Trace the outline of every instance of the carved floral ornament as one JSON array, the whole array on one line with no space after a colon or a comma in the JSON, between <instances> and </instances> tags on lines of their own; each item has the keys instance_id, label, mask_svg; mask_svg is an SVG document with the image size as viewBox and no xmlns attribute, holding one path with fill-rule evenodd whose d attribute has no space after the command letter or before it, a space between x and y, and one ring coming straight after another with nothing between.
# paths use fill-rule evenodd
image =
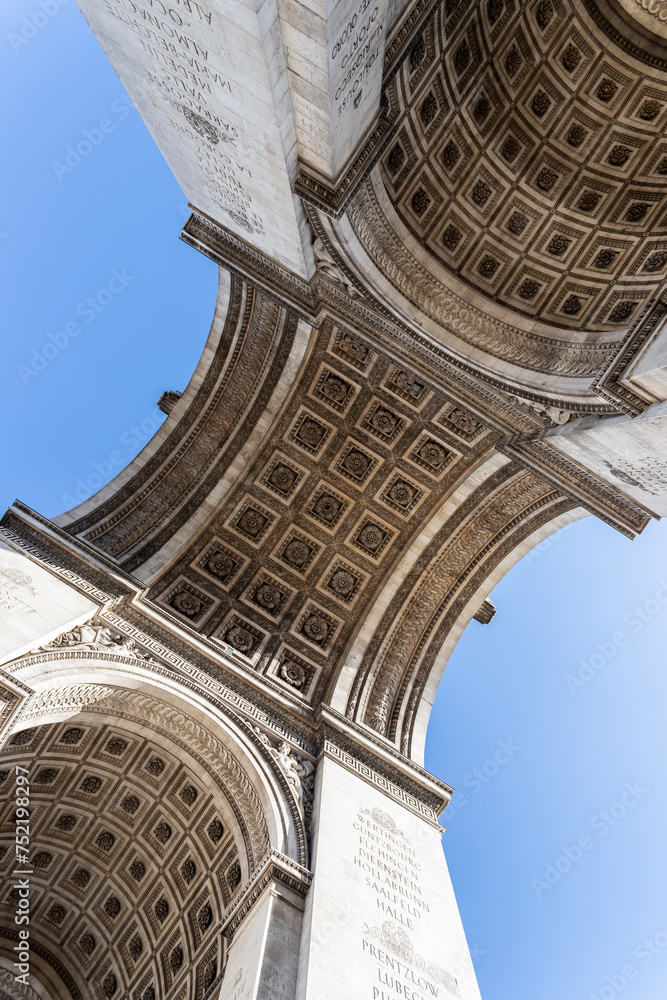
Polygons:
<instances>
[{"instance_id":1,"label":"carved floral ornament","mask_svg":"<svg viewBox=\"0 0 667 1000\"><path fill-rule=\"evenodd\" d=\"M462 586L475 588L480 574L487 574L496 561L517 544L529 525L550 519L573 505L536 476L506 467L480 488L481 494L471 506L471 515L451 537L434 539L419 563L393 598L367 647L348 705L347 714L387 736L393 719L401 718L399 731L390 735L409 754L413 723L423 687L447 633L457 619L461 609L456 602ZM488 553L481 562L477 556Z\"/></svg>"},{"instance_id":2,"label":"carved floral ornament","mask_svg":"<svg viewBox=\"0 0 667 1000\"><path fill-rule=\"evenodd\" d=\"M360 247L341 228L333 243L358 275L364 271L362 249L394 288L433 320L465 342L502 359L536 371L591 377L611 360L607 351L626 320L609 306L610 279L620 292L624 280L643 285L642 300L660 293L654 272L642 265L664 207L666 158L660 156L664 130L655 126L665 118L665 58L647 59L640 73L631 55L600 59L585 40L591 29L583 6L574 0L538 0L531 4L509 5L493 25L483 13L486 4L446 4L430 37L436 50L420 67L417 87L409 57L404 59L395 82L385 84L396 130L374 170L366 174L347 204L347 215ZM601 237L627 243L608 276L599 273L585 249ZM575 311L561 309L572 261L592 283L587 302ZM650 20L667 36L667 0L619 0L627 12L638 11L645 26ZM545 244L562 227L568 227L569 252L545 258ZM526 283L513 264L518 255L541 272ZM434 101L444 66L449 82L451 102ZM383 307L405 309L390 289L383 286ZM594 173L593 189L573 191L572 181ZM472 261L468 251L489 238L489 252ZM520 320L513 324L512 312L544 324L533 331ZM437 141L432 141L425 126L438 111ZM366 194L374 189L384 217L368 204ZM480 335L483 323L497 326L493 338ZM641 201L628 202L636 184L641 184ZM588 331L576 346L570 330ZM630 33L627 51L643 44ZM515 200L517 212L507 213L509 197ZM457 275L456 296L447 270ZM488 299L466 292L465 284Z\"/></svg>"},{"instance_id":3,"label":"carved floral ornament","mask_svg":"<svg viewBox=\"0 0 667 1000\"><path fill-rule=\"evenodd\" d=\"M31 830L34 844L42 843L53 831L73 828L53 822L70 806L78 811L79 824L71 836L58 836L55 849L30 851L30 864L36 884L30 888L42 902L39 919L52 935L57 932L57 948L51 952L61 965L52 964L67 986L71 984L70 968L86 983L80 995L145 998L149 992L163 1000L201 996L200 982L214 983L212 968L227 953L220 947L218 930L242 877L235 845L218 816L215 789L207 788L205 809L188 820L180 807L169 818L179 829L171 844L155 854L146 849L145 835L128 839L129 828L125 822L108 829L105 824L117 807L119 792L132 786L142 760L148 759L155 736L132 731L132 745L146 748L140 758L102 760L100 750L117 733L118 723L85 721L85 731L92 737L82 744L63 744L59 738L67 729L67 723L56 722L39 728L41 739L33 742L30 752L21 747L14 758L30 768L54 749L60 762L76 781L78 763L84 769L102 767L113 789L105 802L82 804L76 792L76 785L40 790L36 811L31 814ZM175 979L160 982L154 962L161 957ZM170 799L183 779L182 770L175 778ZM145 811L145 819L153 813L157 792ZM189 948L190 928L196 928L196 942ZM168 842L172 836L155 837L157 842ZM158 864L161 868L158 885L154 881ZM167 834L176 832L162 819ZM181 761L186 771L195 761ZM5 888L2 901L12 903ZM143 786L142 798L152 799ZM37 926L35 947L41 943ZM264 857L258 867L263 871Z\"/></svg>"},{"instance_id":4,"label":"carved floral ornament","mask_svg":"<svg viewBox=\"0 0 667 1000\"><path fill-rule=\"evenodd\" d=\"M213 777L219 782L227 798L236 802L250 868L268 852L270 843L263 807L250 778L227 747L206 728L179 710L142 692L91 684L81 684L43 691L30 697L22 715L23 719L40 719L59 714L97 713L115 715L135 722L143 728L154 728L188 752L195 754ZM83 774L81 790L90 798L99 798L103 781L96 775ZM166 765L157 755L153 754L146 759L145 770L159 781ZM129 793L120 804L120 808L132 816L139 810L141 803L137 795ZM103 850L111 850L113 846L107 836L98 847Z\"/></svg>"}]
</instances>

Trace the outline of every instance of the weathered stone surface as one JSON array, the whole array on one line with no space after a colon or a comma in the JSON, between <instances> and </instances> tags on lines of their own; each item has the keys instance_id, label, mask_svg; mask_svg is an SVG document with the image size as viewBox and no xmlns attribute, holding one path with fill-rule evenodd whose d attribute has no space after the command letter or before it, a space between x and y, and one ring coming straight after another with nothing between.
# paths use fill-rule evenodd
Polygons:
<instances>
[{"instance_id":1,"label":"weathered stone surface","mask_svg":"<svg viewBox=\"0 0 667 1000\"><path fill-rule=\"evenodd\" d=\"M24 552L0 538L0 663L26 652L86 619L97 609L98 605L61 579L56 578L43 567L31 560Z\"/></svg>"},{"instance_id":2,"label":"weathered stone surface","mask_svg":"<svg viewBox=\"0 0 667 1000\"><path fill-rule=\"evenodd\" d=\"M218 303L203 357L183 394L164 393L165 425L126 470L81 506L50 522L16 502L0 526L0 794L6 795L17 764L31 770L32 871L38 904L32 927L37 995L182 1000L381 1000L480 997L442 853L437 818L453 791L421 768L429 711L448 657L471 618L488 623L494 612L488 593L517 560L552 531L591 511L631 537L654 515L667 514L667 304L654 300L667 268L662 226L666 186L667 61L649 36L661 33L660 11L620 0L638 28L622 38L604 12L571 2L430 4L425 0L210 0L81 0L81 6L195 208L182 237L221 265ZM0 899L0 922L10 930L20 898L12 889Z\"/></svg>"}]
</instances>

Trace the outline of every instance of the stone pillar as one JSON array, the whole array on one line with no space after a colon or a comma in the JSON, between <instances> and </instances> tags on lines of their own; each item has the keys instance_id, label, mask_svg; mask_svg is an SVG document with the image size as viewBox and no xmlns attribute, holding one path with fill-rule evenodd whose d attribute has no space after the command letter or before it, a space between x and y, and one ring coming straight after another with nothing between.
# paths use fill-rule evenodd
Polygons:
<instances>
[{"instance_id":1,"label":"stone pillar","mask_svg":"<svg viewBox=\"0 0 667 1000\"><path fill-rule=\"evenodd\" d=\"M441 829L431 808L368 765L359 757L326 740L318 768L313 828L313 884L306 903L296 1000L454 1000L479 1000L480 996L441 846Z\"/></svg>"},{"instance_id":2,"label":"stone pillar","mask_svg":"<svg viewBox=\"0 0 667 1000\"><path fill-rule=\"evenodd\" d=\"M623 416L603 418L585 417L548 431L543 438L551 448L631 499L653 516L662 517L667 515L667 402L654 404L635 417Z\"/></svg>"},{"instance_id":3,"label":"stone pillar","mask_svg":"<svg viewBox=\"0 0 667 1000\"><path fill-rule=\"evenodd\" d=\"M300 279L311 278L314 266L306 217L299 199L292 195L299 164L327 185L335 184L363 144L379 113L387 21L387 0L186 0L171 4L157 0L77 0L82 11L190 202L197 210ZM118 99L109 108L107 131L125 118L129 109Z\"/></svg>"},{"instance_id":4,"label":"stone pillar","mask_svg":"<svg viewBox=\"0 0 667 1000\"><path fill-rule=\"evenodd\" d=\"M223 932L230 944L220 1000L294 1000L295 992L304 898L310 884L310 874L294 862L274 852L247 886L227 917Z\"/></svg>"},{"instance_id":5,"label":"stone pillar","mask_svg":"<svg viewBox=\"0 0 667 1000\"><path fill-rule=\"evenodd\" d=\"M271 80L264 46L263 27L253 0L235 2L188 0L172 4L158 0L78 0L81 9L191 204L283 267L305 278L309 269L299 228L301 211L292 194L286 150L291 138L275 107L280 79ZM122 117L121 101L112 102L108 118L114 122ZM283 102L289 106L289 95L283 94Z\"/></svg>"},{"instance_id":6,"label":"stone pillar","mask_svg":"<svg viewBox=\"0 0 667 1000\"><path fill-rule=\"evenodd\" d=\"M107 596L91 586L86 587L91 597L82 593L84 583L60 568L51 573L31 559L28 553L12 542L12 531L3 528L0 540L0 664L22 655L54 638L61 633L87 620L98 610L99 605ZM72 586L69 581L76 580L78 587Z\"/></svg>"}]
</instances>

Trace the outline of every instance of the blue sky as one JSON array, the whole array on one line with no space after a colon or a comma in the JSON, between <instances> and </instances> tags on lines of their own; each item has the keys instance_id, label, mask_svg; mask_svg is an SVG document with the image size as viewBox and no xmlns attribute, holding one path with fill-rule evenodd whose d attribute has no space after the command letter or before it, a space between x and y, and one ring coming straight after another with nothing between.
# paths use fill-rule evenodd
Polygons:
<instances>
[{"instance_id":1,"label":"blue sky","mask_svg":"<svg viewBox=\"0 0 667 1000\"><path fill-rule=\"evenodd\" d=\"M488 627L472 622L450 661L434 707L427 748L427 766L459 790L444 818L446 851L485 1000L658 1000L667 981L666 732L667 676L664 653L667 634L667 526L654 522L635 543L590 517L554 536L525 558L495 589L498 616ZM164 419L154 405L164 388L183 389L203 347L214 308L217 272L213 264L177 240L186 213L184 197L74 4L48 0L5 0L0 9L1 83L4 97L0 258L2 266L2 355L0 399L4 432L0 484L2 508L18 497L45 515L55 515L94 490L131 459Z\"/></svg>"}]
</instances>

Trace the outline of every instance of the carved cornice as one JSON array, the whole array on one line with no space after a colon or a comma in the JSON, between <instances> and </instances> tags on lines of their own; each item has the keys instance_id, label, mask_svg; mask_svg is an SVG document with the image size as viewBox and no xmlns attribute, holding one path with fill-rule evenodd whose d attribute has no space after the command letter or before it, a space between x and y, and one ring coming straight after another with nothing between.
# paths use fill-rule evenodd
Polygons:
<instances>
[{"instance_id":1,"label":"carved cornice","mask_svg":"<svg viewBox=\"0 0 667 1000\"><path fill-rule=\"evenodd\" d=\"M312 881L312 872L276 851L272 851L264 860L253 875L239 892L236 899L228 911L221 929L225 938L232 939L239 927L270 887L285 887L304 900Z\"/></svg>"},{"instance_id":2,"label":"carved cornice","mask_svg":"<svg viewBox=\"0 0 667 1000\"><path fill-rule=\"evenodd\" d=\"M47 537L46 532L57 534L60 529L17 501L3 516L0 534L8 543L24 552L27 556L45 567L56 576L80 593L94 601L103 604L115 601L128 591L126 589L121 590L110 577L89 565L81 558L72 557L71 552L66 556L64 550L51 539ZM31 526L27 518L36 523ZM45 530L35 532L34 527Z\"/></svg>"},{"instance_id":3,"label":"carved cornice","mask_svg":"<svg viewBox=\"0 0 667 1000\"><path fill-rule=\"evenodd\" d=\"M412 47L415 40L424 29L435 13L440 5L441 0L417 0L410 8L406 16L391 33L385 48L383 69L385 85L397 70Z\"/></svg>"},{"instance_id":4,"label":"carved cornice","mask_svg":"<svg viewBox=\"0 0 667 1000\"><path fill-rule=\"evenodd\" d=\"M438 811L425 804L421 797L413 796L406 792L402 786L389 779L383 774L374 770L360 760L358 756L343 749L336 743L325 739L322 752L323 756L328 757L381 791L395 799L402 806L439 828L437 820Z\"/></svg>"},{"instance_id":5,"label":"carved cornice","mask_svg":"<svg viewBox=\"0 0 667 1000\"><path fill-rule=\"evenodd\" d=\"M451 787L419 766L402 753L391 743L369 728L344 717L329 707L322 707L320 734L322 742L321 754L332 757L376 787L380 787L414 812L434 822L447 805L454 791Z\"/></svg>"},{"instance_id":6,"label":"carved cornice","mask_svg":"<svg viewBox=\"0 0 667 1000\"><path fill-rule=\"evenodd\" d=\"M147 618L139 606L127 606L103 614L103 619L133 638L144 648L159 657L181 676L194 690L201 691L216 704L220 698L253 722L269 728L278 737L288 739L307 754L314 755L316 748L314 729L311 722L312 714L302 702L274 684L264 675L261 679L261 690L255 671L240 657L229 654L221 655L219 649L192 631L192 638L197 640L196 645L173 633L159 618L164 616L162 609L155 608L157 620ZM196 646L210 646L210 657Z\"/></svg>"},{"instance_id":7,"label":"carved cornice","mask_svg":"<svg viewBox=\"0 0 667 1000\"><path fill-rule=\"evenodd\" d=\"M591 389L614 406L631 416L636 416L648 408L651 404L627 387L623 385L622 381L639 353L653 337L658 326L667 313L667 303L661 299L650 301L630 329L613 360L604 372L593 382Z\"/></svg>"},{"instance_id":8,"label":"carved cornice","mask_svg":"<svg viewBox=\"0 0 667 1000\"><path fill-rule=\"evenodd\" d=\"M543 440L515 440L510 443L497 447L499 451L507 455L523 467L535 472L544 480L551 483L563 493L630 538L634 537L642 531L652 516L651 512L619 493L602 481L549 446L548 442Z\"/></svg>"},{"instance_id":9,"label":"carved cornice","mask_svg":"<svg viewBox=\"0 0 667 1000\"><path fill-rule=\"evenodd\" d=\"M128 636L138 636L140 641L153 652L163 656L169 667L156 664L152 657L148 660L129 658L126 653L100 649L92 650L72 648L29 653L12 663L13 668L33 668L37 664L54 664L52 669L44 671L44 676L67 674L67 664L73 661L102 661L108 671L126 675L129 668L141 666L155 676L156 682L173 682L175 676L181 686L224 713L233 711L237 722L244 720L248 727L258 724L269 731L275 738L288 740L291 744L311 756L316 755L315 733L305 729L297 720L286 720L278 708L270 703L266 697L257 697L257 704L248 700L228 685L217 680L208 673L175 656L172 650L162 646L133 628L126 620L113 615L103 619L124 630ZM60 662L64 663L61 669L54 665ZM27 694L33 692L26 687ZM20 684L12 678L12 683Z\"/></svg>"},{"instance_id":10,"label":"carved cornice","mask_svg":"<svg viewBox=\"0 0 667 1000\"><path fill-rule=\"evenodd\" d=\"M381 114L377 122L364 139L360 148L338 183L333 184L325 177L303 163L299 169L295 183L295 192L303 198L333 217L338 218L342 215L348 202L359 184L374 165L394 133L394 123Z\"/></svg>"},{"instance_id":11,"label":"carved cornice","mask_svg":"<svg viewBox=\"0 0 667 1000\"><path fill-rule=\"evenodd\" d=\"M315 318L315 299L309 282L283 267L257 250L253 246L212 220L197 208L190 205L192 212L181 232L181 239L242 280L248 280L291 308L295 309L311 321Z\"/></svg>"},{"instance_id":12,"label":"carved cornice","mask_svg":"<svg viewBox=\"0 0 667 1000\"><path fill-rule=\"evenodd\" d=\"M312 811L313 779L313 766L316 750L314 745L299 738L292 727L282 726L274 711L268 715L252 703L235 695L208 675L185 664L185 677L178 676L178 685L207 702L235 725L256 748L270 769L292 814L293 828L298 846L298 856L305 863L308 856L307 831ZM119 680L133 673L143 684L148 679L174 691L174 671L166 669L137 647L135 639L136 631L114 613L107 619L100 616L95 623L99 632L110 632L104 621L110 621L125 634L118 636L119 642L109 642L104 635L101 642L87 645L77 640L81 628L65 634L63 644L55 643L25 655L13 663L14 668L33 668L39 664L53 664L39 673L42 682L70 674L72 662L86 663L103 661L107 674L119 673ZM28 719L42 712L45 704L53 702L49 695L50 687L38 700L30 688L21 684L21 695L13 709L10 722L17 718L20 705L25 705L19 719ZM87 684L70 697L81 700L95 689ZM158 645L139 633L142 645L152 648ZM162 646L157 650L173 663L173 654ZM114 687L97 694L98 699L123 688ZM279 742L275 748L263 730L267 730ZM294 746L305 751L306 756L294 753ZM8 678L14 686L20 683ZM182 697L186 692L177 692Z\"/></svg>"},{"instance_id":13,"label":"carved cornice","mask_svg":"<svg viewBox=\"0 0 667 1000\"><path fill-rule=\"evenodd\" d=\"M430 319L462 341L506 362L538 372L565 374L571 377L588 378L595 375L616 349L616 343L580 343L552 338L525 331L493 317L454 293L412 254L389 224L375 192L370 176L358 189L348 208L347 217L364 251L396 290Z\"/></svg>"},{"instance_id":14,"label":"carved cornice","mask_svg":"<svg viewBox=\"0 0 667 1000\"><path fill-rule=\"evenodd\" d=\"M442 346L405 321L361 281L339 250L339 240L333 241L314 207L306 206L310 223L348 285L357 290L357 298L352 298L347 290L318 270L310 283L298 279L254 249L198 213L189 219L183 230L184 241L242 279L252 282L281 301L315 327L319 328L327 316L347 326L355 337L362 333L371 339L374 351L380 348L409 367L418 366L420 376L433 384L461 396L462 406L466 395L476 405L496 413L498 421L510 434L541 429L536 425L518 424L522 416L485 386L492 386L509 395L517 394L540 405L569 411L599 413L616 412L614 408L592 396L575 401L519 387L513 382L498 377ZM597 358L597 366L605 360Z\"/></svg>"}]
</instances>

